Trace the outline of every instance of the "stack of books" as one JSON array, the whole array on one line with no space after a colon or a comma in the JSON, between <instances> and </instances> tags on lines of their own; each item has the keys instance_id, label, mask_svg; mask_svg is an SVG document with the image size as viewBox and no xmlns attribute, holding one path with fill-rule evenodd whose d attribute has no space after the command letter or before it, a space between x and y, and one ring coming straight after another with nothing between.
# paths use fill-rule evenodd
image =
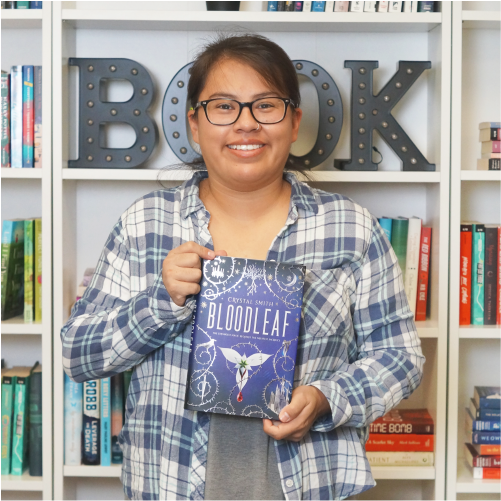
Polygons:
<instances>
[{"instance_id":1,"label":"stack of books","mask_svg":"<svg viewBox=\"0 0 501 501\"><path fill-rule=\"evenodd\" d=\"M25 323L42 322L42 221L40 217L27 220L17 219L3 221L2 226L1 261L1 309L2 321L22 315Z\"/></svg>"},{"instance_id":2,"label":"stack of books","mask_svg":"<svg viewBox=\"0 0 501 501\"><path fill-rule=\"evenodd\" d=\"M1 429L2 436L1 449L1 475L22 475L28 467L30 476L42 476L42 368L37 361L33 367L16 367L9 369L2 369L2 399L1 410L2 414Z\"/></svg>"},{"instance_id":3,"label":"stack of books","mask_svg":"<svg viewBox=\"0 0 501 501\"><path fill-rule=\"evenodd\" d=\"M406 218L402 217L394 218L383 217L378 219L390 242L397 257L403 276L404 285L410 308L415 317L415 321L426 321L428 296L431 256L431 243L432 229L422 225L422 220L416 217Z\"/></svg>"},{"instance_id":4,"label":"stack of books","mask_svg":"<svg viewBox=\"0 0 501 501\"><path fill-rule=\"evenodd\" d=\"M461 223L460 248L460 325L501 325L501 226L466 221Z\"/></svg>"},{"instance_id":5,"label":"stack of books","mask_svg":"<svg viewBox=\"0 0 501 501\"><path fill-rule=\"evenodd\" d=\"M305 1L301 2L289 1L268 1L267 7L267 11L325 12L365 12L398 13L403 12L407 13L418 12L435 12L435 7L437 2L431 1L334 1Z\"/></svg>"},{"instance_id":6,"label":"stack of books","mask_svg":"<svg viewBox=\"0 0 501 501\"><path fill-rule=\"evenodd\" d=\"M1 1L1 9L42 9L42 1Z\"/></svg>"},{"instance_id":7,"label":"stack of books","mask_svg":"<svg viewBox=\"0 0 501 501\"><path fill-rule=\"evenodd\" d=\"M12 66L10 74L2 70L0 83L1 93L1 168L42 168L42 67L27 65Z\"/></svg>"},{"instance_id":8,"label":"stack of books","mask_svg":"<svg viewBox=\"0 0 501 501\"><path fill-rule=\"evenodd\" d=\"M394 409L384 416L375 420L370 426L370 435L365 447L367 457L371 466L434 466L434 421L426 409Z\"/></svg>"},{"instance_id":9,"label":"stack of books","mask_svg":"<svg viewBox=\"0 0 501 501\"><path fill-rule=\"evenodd\" d=\"M475 479L500 479L501 467L500 452L500 429L501 411L500 407L501 399L501 387L487 387L475 386L474 391L474 396L470 401L470 407L466 409L466 430L465 459L470 468Z\"/></svg>"},{"instance_id":10,"label":"stack of books","mask_svg":"<svg viewBox=\"0 0 501 501\"><path fill-rule=\"evenodd\" d=\"M479 140L481 144L481 158L477 160L477 170L501 170L501 140L500 136L501 128L501 122L483 122L479 124Z\"/></svg>"}]
</instances>

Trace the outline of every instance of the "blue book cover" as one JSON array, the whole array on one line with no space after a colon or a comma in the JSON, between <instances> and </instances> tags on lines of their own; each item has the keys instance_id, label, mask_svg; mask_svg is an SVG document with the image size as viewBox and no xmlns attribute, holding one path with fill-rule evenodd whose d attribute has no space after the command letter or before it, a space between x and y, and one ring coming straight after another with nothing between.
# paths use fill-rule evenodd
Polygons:
<instances>
[{"instance_id":1,"label":"blue book cover","mask_svg":"<svg viewBox=\"0 0 501 501\"><path fill-rule=\"evenodd\" d=\"M30 9L42 9L42 1L30 1Z\"/></svg>"},{"instance_id":2,"label":"blue book cover","mask_svg":"<svg viewBox=\"0 0 501 501\"><path fill-rule=\"evenodd\" d=\"M325 1L313 1L311 11L314 12L324 12L325 10Z\"/></svg>"},{"instance_id":3,"label":"blue book cover","mask_svg":"<svg viewBox=\"0 0 501 501\"><path fill-rule=\"evenodd\" d=\"M487 421L500 421L501 417L501 409L480 408L472 397L470 400L470 406L469 408L473 417L478 420Z\"/></svg>"},{"instance_id":4,"label":"blue book cover","mask_svg":"<svg viewBox=\"0 0 501 501\"><path fill-rule=\"evenodd\" d=\"M474 444L498 445L501 443L500 438L501 436L499 431L490 432L490 431L481 432L475 431L469 431L466 435L467 442Z\"/></svg>"},{"instance_id":5,"label":"blue book cover","mask_svg":"<svg viewBox=\"0 0 501 501\"><path fill-rule=\"evenodd\" d=\"M100 384L99 380L84 381L83 396L83 439L82 462L85 465L100 465Z\"/></svg>"},{"instance_id":6,"label":"blue book cover","mask_svg":"<svg viewBox=\"0 0 501 501\"><path fill-rule=\"evenodd\" d=\"M81 465L82 450L81 449L82 441L83 397L83 383L77 383L70 379L68 375L64 373L64 464L70 466Z\"/></svg>"},{"instance_id":7,"label":"blue book cover","mask_svg":"<svg viewBox=\"0 0 501 501\"><path fill-rule=\"evenodd\" d=\"M305 267L297 264L218 256L213 261L203 261L203 274L194 314L185 408L192 410L261 418L277 419L280 412L290 401L292 390L301 315Z\"/></svg>"},{"instance_id":8,"label":"blue book cover","mask_svg":"<svg viewBox=\"0 0 501 501\"><path fill-rule=\"evenodd\" d=\"M474 386L474 399L479 408L484 409L501 409L501 397L500 393L501 387Z\"/></svg>"},{"instance_id":9,"label":"blue book cover","mask_svg":"<svg viewBox=\"0 0 501 501\"><path fill-rule=\"evenodd\" d=\"M466 415L466 425L468 430L477 431L494 431L500 433L501 423L499 419L495 421L485 420L476 420L473 415L471 411L467 407L465 417Z\"/></svg>"},{"instance_id":10,"label":"blue book cover","mask_svg":"<svg viewBox=\"0 0 501 501\"><path fill-rule=\"evenodd\" d=\"M278 1L268 1L267 4L267 11L277 11L278 9Z\"/></svg>"},{"instance_id":11,"label":"blue book cover","mask_svg":"<svg viewBox=\"0 0 501 501\"><path fill-rule=\"evenodd\" d=\"M472 248L472 289L471 312L471 321L472 325L484 325L484 272L485 250L485 224L474 224L472 226L473 235Z\"/></svg>"},{"instance_id":12,"label":"blue book cover","mask_svg":"<svg viewBox=\"0 0 501 501\"><path fill-rule=\"evenodd\" d=\"M11 66L11 113L10 117L11 121L11 168L22 168L22 153L23 131L23 99L22 95L23 91L23 73L21 65Z\"/></svg>"},{"instance_id":13,"label":"blue book cover","mask_svg":"<svg viewBox=\"0 0 501 501\"><path fill-rule=\"evenodd\" d=\"M101 380L101 428L100 432L101 438L101 466L111 466L111 428L110 405L110 378L105 378Z\"/></svg>"},{"instance_id":14,"label":"blue book cover","mask_svg":"<svg viewBox=\"0 0 501 501\"><path fill-rule=\"evenodd\" d=\"M381 227L385 233L388 238L389 242L391 242L392 230L392 219L390 218L383 217L378 219L378 223L379 222Z\"/></svg>"}]
</instances>

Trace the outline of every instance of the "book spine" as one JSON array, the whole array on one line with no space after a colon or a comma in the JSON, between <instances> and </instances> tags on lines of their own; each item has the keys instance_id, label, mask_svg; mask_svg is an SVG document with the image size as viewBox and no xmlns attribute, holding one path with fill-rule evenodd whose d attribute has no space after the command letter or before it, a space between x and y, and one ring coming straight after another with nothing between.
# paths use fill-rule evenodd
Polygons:
<instances>
[{"instance_id":1,"label":"book spine","mask_svg":"<svg viewBox=\"0 0 501 501\"><path fill-rule=\"evenodd\" d=\"M302 12L303 10L303 2L301 1L298 1L294 2L294 11L298 12Z\"/></svg>"},{"instance_id":2,"label":"book spine","mask_svg":"<svg viewBox=\"0 0 501 501\"><path fill-rule=\"evenodd\" d=\"M401 1L392 2L394 1L390 2L389 3L389 7L388 12L393 13L398 13L402 12L402 6L403 2Z\"/></svg>"},{"instance_id":3,"label":"book spine","mask_svg":"<svg viewBox=\"0 0 501 501\"><path fill-rule=\"evenodd\" d=\"M43 463L42 450L43 440L42 417L42 372L38 371L33 373L30 379L29 408L29 472L30 476L42 476L43 472Z\"/></svg>"},{"instance_id":4,"label":"book spine","mask_svg":"<svg viewBox=\"0 0 501 501\"><path fill-rule=\"evenodd\" d=\"M500 445L500 432L483 432L471 431L471 443L475 444L479 444Z\"/></svg>"},{"instance_id":5,"label":"book spine","mask_svg":"<svg viewBox=\"0 0 501 501\"><path fill-rule=\"evenodd\" d=\"M366 444L366 451L382 451L386 452L393 451L416 452L434 452L434 435L423 435L413 434L409 435L389 434L371 434Z\"/></svg>"},{"instance_id":6,"label":"book spine","mask_svg":"<svg viewBox=\"0 0 501 501\"><path fill-rule=\"evenodd\" d=\"M393 219L392 226L392 236L391 243L397 258L400 267L402 272L402 279L405 284L406 257L407 253L407 245L408 229L409 221L406 219Z\"/></svg>"},{"instance_id":7,"label":"book spine","mask_svg":"<svg viewBox=\"0 0 501 501\"><path fill-rule=\"evenodd\" d=\"M406 13L410 13L411 11L411 1L407 0L405 0L403 3L403 12Z\"/></svg>"},{"instance_id":8,"label":"book spine","mask_svg":"<svg viewBox=\"0 0 501 501\"><path fill-rule=\"evenodd\" d=\"M7 376L2 377L2 401L1 405L2 421L1 461L1 474L6 475L10 474L11 458L12 419L13 418L14 398L15 377Z\"/></svg>"},{"instance_id":9,"label":"book spine","mask_svg":"<svg viewBox=\"0 0 501 501\"><path fill-rule=\"evenodd\" d=\"M413 422L413 421L405 419L396 423L383 423L376 421L370 424L370 434L386 435L390 434L401 435L411 435L415 434L424 435L429 435L434 433L434 423L428 424L420 422Z\"/></svg>"},{"instance_id":10,"label":"book spine","mask_svg":"<svg viewBox=\"0 0 501 501\"><path fill-rule=\"evenodd\" d=\"M82 463L85 465L100 465L100 415L99 380L93 380L84 382L83 395L84 395L83 412L83 422L84 444L82 454Z\"/></svg>"},{"instance_id":11,"label":"book spine","mask_svg":"<svg viewBox=\"0 0 501 501\"><path fill-rule=\"evenodd\" d=\"M334 12L348 12L349 10L349 1L335 1L334 10Z\"/></svg>"},{"instance_id":12,"label":"book spine","mask_svg":"<svg viewBox=\"0 0 501 501\"><path fill-rule=\"evenodd\" d=\"M34 220L24 220L24 227L25 236L24 241L24 323L33 323L34 317L34 306L33 302L34 296L34 258L33 254L34 246Z\"/></svg>"},{"instance_id":13,"label":"book spine","mask_svg":"<svg viewBox=\"0 0 501 501\"><path fill-rule=\"evenodd\" d=\"M434 12L434 1L419 1L418 4L418 12Z\"/></svg>"},{"instance_id":14,"label":"book spine","mask_svg":"<svg viewBox=\"0 0 501 501\"><path fill-rule=\"evenodd\" d=\"M1 167L7 168L11 167L10 158L10 74L1 72L1 86L0 84L1 91Z\"/></svg>"},{"instance_id":15,"label":"book spine","mask_svg":"<svg viewBox=\"0 0 501 501\"><path fill-rule=\"evenodd\" d=\"M325 1L312 1L312 12L324 12L325 10Z\"/></svg>"},{"instance_id":16,"label":"book spine","mask_svg":"<svg viewBox=\"0 0 501 501\"><path fill-rule=\"evenodd\" d=\"M377 2L375 1L364 1L364 12L368 12L373 13L371 12L376 12L376 6Z\"/></svg>"},{"instance_id":17,"label":"book spine","mask_svg":"<svg viewBox=\"0 0 501 501\"><path fill-rule=\"evenodd\" d=\"M267 11L276 12L278 7L278 1L268 1L267 4Z\"/></svg>"},{"instance_id":18,"label":"book spine","mask_svg":"<svg viewBox=\"0 0 501 501\"><path fill-rule=\"evenodd\" d=\"M326 1L325 6L325 12L333 12L334 10L334 1Z\"/></svg>"},{"instance_id":19,"label":"book spine","mask_svg":"<svg viewBox=\"0 0 501 501\"><path fill-rule=\"evenodd\" d=\"M34 159L34 168L42 168L42 66L34 66L34 153L33 151Z\"/></svg>"},{"instance_id":20,"label":"book spine","mask_svg":"<svg viewBox=\"0 0 501 501\"><path fill-rule=\"evenodd\" d=\"M33 168L34 164L33 157L34 127L34 97L33 88L34 84L33 75L33 66L28 65L23 67L23 147L22 164L23 168Z\"/></svg>"},{"instance_id":21,"label":"book spine","mask_svg":"<svg viewBox=\"0 0 501 501\"><path fill-rule=\"evenodd\" d=\"M473 478L476 479L500 479L501 477L501 469L499 468L482 468L474 467L473 470Z\"/></svg>"},{"instance_id":22,"label":"book spine","mask_svg":"<svg viewBox=\"0 0 501 501\"><path fill-rule=\"evenodd\" d=\"M411 12L414 13L418 12L418 1L414 0L412 0L411 3Z\"/></svg>"},{"instance_id":23,"label":"book spine","mask_svg":"<svg viewBox=\"0 0 501 501\"><path fill-rule=\"evenodd\" d=\"M497 244L498 244L497 240L498 227L485 227L485 278L484 301L484 325L496 325L497 288L497 257L498 251Z\"/></svg>"},{"instance_id":24,"label":"book spine","mask_svg":"<svg viewBox=\"0 0 501 501\"><path fill-rule=\"evenodd\" d=\"M83 414L83 384L72 381L67 374L64 374L64 464L70 466L76 466L81 464L82 450Z\"/></svg>"},{"instance_id":25,"label":"book spine","mask_svg":"<svg viewBox=\"0 0 501 501\"><path fill-rule=\"evenodd\" d=\"M478 467L485 468L483 467L492 468L501 468L501 456L478 456L473 458L473 467Z\"/></svg>"},{"instance_id":26,"label":"book spine","mask_svg":"<svg viewBox=\"0 0 501 501\"><path fill-rule=\"evenodd\" d=\"M501 324L501 225L498 229L498 257L497 280L497 297L496 318L496 324L499 325Z\"/></svg>"},{"instance_id":27,"label":"book spine","mask_svg":"<svg viewBox=\"0 0 501 501\"><path fill-rule=\"evenodd\" d=\"M101 453L101 466L111 466L111 430L110 407L110 377L101 379Z\"/></svg>"},{"instance_id":28,"label":"book spine","mask_svg":"<svg viewBox=\"0 0 501 501\"><path fill-rule=\"evenodd\" d=\"M19 9L30 9L30 1L17 1L16 4L16 8Z\"/></svg>"},{"instance_id":29,"label":"book spine","mask_svg":"<svg viewBox=\"0 0 501 501\"><path fill-rule=\"evenodd\" d=\"M433 466L434 462L434 452L388 452L378 451L376 452L366 452L366 456L371 466Z\"/></svg>"},{"instance_id":30,"label":"book spine","mask_svg":"<svg viewBox=\"0 0 501 501\"><path fill-rule=\"evenodd\" d=\"M477 447L479 448L479 452L481 456L500 455L501 451L501 445L485 444L479 444Z\"/></svg>"},{"instance_id":31,"label":"book spine","mask_svg":"<svg viewBox=\"0 0 501 501\"><path fill-rule=\"evenodd\" d=\"M351 1L350 4L350 12L363 12L364 2L362 1Z\"/></svg>"},{"instance_id":32,"label":"book spine","mask_svg":"<svg viewBox=\"0 0 501 501\"><path fill-rule=\"evenodd\" d=\"M35 265L35 294L34 298L35 308L35 322L42 322L42 219L38 217L35 221L35 258L34 257Z\"/></svg>"},{"instance_id":33,"label":"book spine","mask_svg":"<svg viewBox=\"0 0 501 501\"><path fill-rule=\"evenodd\" d=\"M13 229L13 222L8 220L4 220L2 224L1 262L1 316L5 321L5 312L10 285L9 272L10 251Z\"/></svg>"},{"instance_id":34,"label":"book spine","mask_svg":"<svg viewBox=\"0 0 501 501\"><path fill-rule=\"evenodd\" d=\"M24 221L12 221L11 242L8 247L8 266L6 273L5 302L2 313L2 319L6 320L23 314L24 306Z\"/></svg>"},{"instance_id":35,"label":"book spine","mask_svg":"<svg viewBox=\"0 0 501 501\"><path fill-rule=\"evenodd\" d=\"M378 4L377 11L383 13L387 13L388 11L388 1L379 1Z\"/></svg>"},{"instance_id":36,"label":"book spine","mask_svg":"<svg viewBox=\"0 0 501 501\"><path fill-rule=\"evenodd\" d=\"M472 423L472 431L495 431L499 432L500 430L500 423L499 421L477 420L473 420Z\"/></svg>"},{"instance_id":37,"label":"book spine","mask_svg":"<svg viewBox=\"0 0 501 501\"><path fill-rule=\"evenodd\" d=\"M123 378L123 374L121 373L111 377L111 443L112 445L111 460L113 464L120 464L123 460L123 454L118 441L118 436L122 429L123 423L123 397L124 391Z\"/></svg>"},{"instance_id":38,"label":"book spine","mask_svg":"<svg viewBox=\"0 0 501 501\"><path fill-rule=\"evenodd\" d=\"M310 0L306 1L303 1L303 12L311 12L312 8L312 1Z\"/></svg>"},{"instance_id":39,"label":"book spine","mask_svg":"<svg viewBox=\"0 0 501 501\"><path fill-rule=\"evenodd\" d=\"M22 66L12 66L11 71L11 168L22 168L23 138L23 75Z\"/></svg>"},{"instance_id":40,"label":"book spine","mask_svg":"<svg viewBox=\"0 0 501 501\"><path fill-rule=\"evenodd\" d=\"M407 245L406 264L405 280L404 285L410 308L414 315L416 310L417 292L418 273L419 265L419 252L420 246L422 221L418 218L411 218L409 221Z\"/></svg>"},{"instance_id":41,"label":"book spine","mask_svg":"<svg viewBox=\"0 0 501 501\"><path fill-rule=\"evenodd\" d=\"M42 1L30 1L30 9L42 9Z\"/></svg>"},{"instance_id":42,"label":"book spine","mask_svg":"<svg viewBox=\"0 0 501 501\"><path fill-rule=\"evenodd\" d=\"M471 300L472 258L472 225L468 224L461 225L460 246L460 325L471 325Z\"/></svg>"},{"instance_id":43,"label":"book spine","mask_svg":"<svg viewBox=\"0 0 501 501\"><path fill-rule=\"evenodd\" d=\"M27 444L28 440L27 433L27 416L28 408L27 403L29 392L29 377L17 377L15 391L14 413L12 435L12 452L11 475L22 475L27 464Z\"/></svg>"},{"instance_id":44,"label":"book spine","mask_svg":"<svg viewBox=\"0 0 501 501\"><path fill-rule=\"evenodd\" d=\"M380 225L387 237L389 242L391 242L392 234L392 219L390 218L379 218L378 221Z\"/></svg>"},{"instance_id":45,"label":"book spine","mask_svg":"<svg viewBox=\"0 0 501 501\"><path fill-rule=\"evenodd\" d=\"M292 12L290 11L294 11L294 6L295 2L293 1L286 1L285 4L285 11Z\"/></svg>"},{"instance_id":46,"label":"book spine","mask_svg":"<svg viewBox=\"0 0 501 501\"><path fill-rule=\"evenodd\" d=\"M278 1L277 4L277 11L283 11L285 10L286 2L284 1Z\"/></svg>"},{"instance_id":47,"label":"book spine","mask_svg":"<svg viewBox=\"0 0 501 501\"><path fill-rule=\"evenodd\" d=\"M485 249L485 228L483 224L473 224L472 227L473 236L472 247L472 310L471 314L472 320L472 325L483 325L484 321L484 271Z\"/></svg>"},{"instance_id":48,"label":"book spine","mask_svg":"<svg viewBox=\"0 0 501 501\"><path fill-rule=\"evenodd\" d=\"M418 279L417 296L415 320L418 321L426 321L427 304L429 281L429 272L431 252L431 237L432 231L431 227L422 227L421 234L419 264Z\"/></svg>"}]
</instances>

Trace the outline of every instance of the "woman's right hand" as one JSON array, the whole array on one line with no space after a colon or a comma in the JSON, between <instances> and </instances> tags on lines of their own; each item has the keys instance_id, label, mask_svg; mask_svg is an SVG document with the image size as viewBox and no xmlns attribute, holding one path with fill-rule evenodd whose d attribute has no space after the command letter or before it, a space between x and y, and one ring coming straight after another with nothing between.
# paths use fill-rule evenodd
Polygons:
<instances>
[{"instance_id":1,"label":"woman's right hand","mask_svg":"<svg viewBox=\"0 0 501 501\"><path fill-rule=\"evenodd\" d=\"M192 241L189 241L171 250L163 261L162 272L162 276L164 284L173 302L178 306L184 306L187 296L197 294L200 290L200 282L202 275L200 258L212 260L218 255L227 256L226 252L223 250L215 252Z\"/></svg>"}]
</instances>

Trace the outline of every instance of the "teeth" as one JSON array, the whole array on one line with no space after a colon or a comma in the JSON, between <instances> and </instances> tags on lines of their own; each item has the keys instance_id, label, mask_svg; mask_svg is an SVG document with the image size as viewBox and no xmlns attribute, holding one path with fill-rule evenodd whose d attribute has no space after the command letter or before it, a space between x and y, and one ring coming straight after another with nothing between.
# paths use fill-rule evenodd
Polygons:
<instances>
[{"instance_id":1,"label":"teeth","mask_svg":"<svg viewBox=\"0 0 501 501\"><path fill-rule=\"evenodd\" d=\"M227 146L231 149L244 150L251 150L258 149L264 146L265 145L260 145L254 144L256 145L229 145Z\"/></svg>"}]
</instances>

